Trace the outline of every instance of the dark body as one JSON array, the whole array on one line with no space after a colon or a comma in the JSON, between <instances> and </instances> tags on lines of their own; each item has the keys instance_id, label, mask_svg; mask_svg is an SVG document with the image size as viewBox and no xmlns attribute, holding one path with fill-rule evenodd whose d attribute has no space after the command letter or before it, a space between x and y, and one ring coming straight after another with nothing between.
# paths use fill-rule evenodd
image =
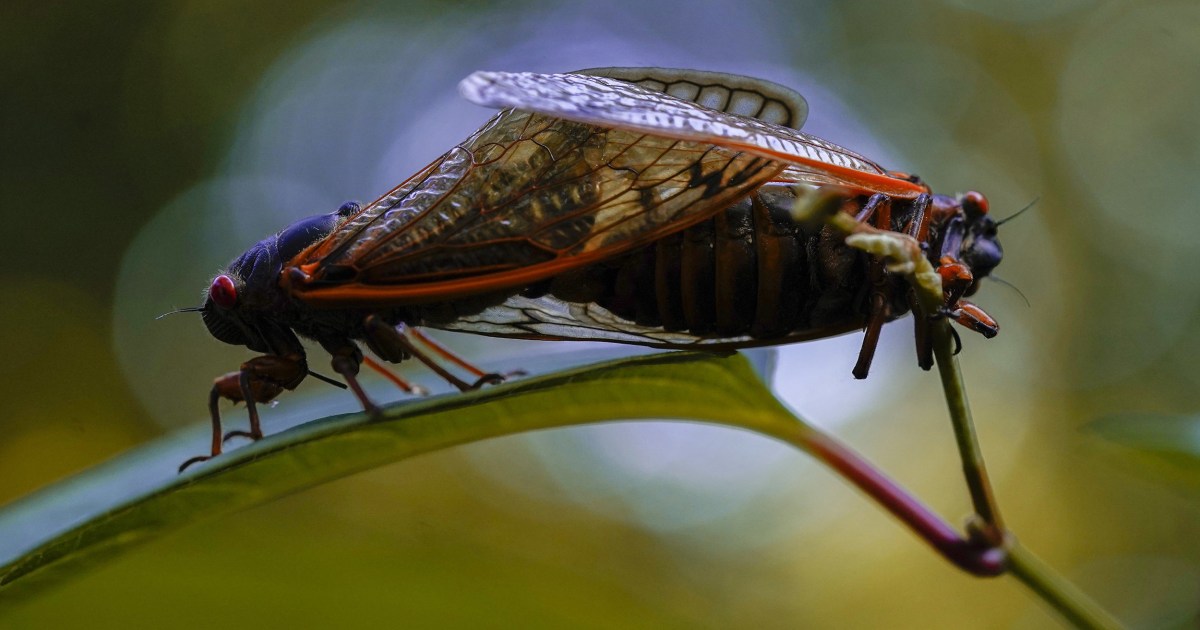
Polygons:
<instances>
[{"instance_id":1,"label":"dark body","mask_svg":"<svg viewBox=\"0 0 1200 630\"><path fill-rule=\"evenodd\" d=\"M561 302L594 313L597 306L612 314L604 321L618 333L635 336L655 330L682 334L630 341L621 337L607 340L665 347L753 345L810 339L861 328L867 315L867 255L844 244L844 237L823 226L802 226L791 218L796 195L791 187L767 185L714 216L627 253L530 284L430 303L415 303L395 307L315 309L277 288L283 260L328 235L355 205L347 204L336 213L308 218L261 242L230 265L227 271L246 280L240 295L246 307L274 314L253 324L255 334L244 334L218 319L209 319L211 332L224 342L241 343L256 351L282 355L296 350L298 342L290 332L334 346L346 339L371 341L362 323L373 313L388 323L469 331L500 336L534 338L546 336L535 326L522 326L511 319L489 326L484 317L489 309L497 310L516 297L524 303ZM576 337L583 339L605 339L605 333L582 323ZM889 320L908 312L904 299L894 300Z\"/></svg>"},{"instance_id":2,"label":"dark body","mask_svg":"<svg viewBox=\"0 0 1200 630\"><path fill-rule=\"evenodd\" d=\"M797 332L854 326L864 314L866 257L844 245L844 238L818 226L806 228L791 219L795 196L790 187L764 186L747 198L711 218L609 262L592 265L553 280L547 291L566 302L590 302L611 311L615 316L638 325L700 336L778 338Z\"/></svg>"},{"instance_id":3,"label":"dark body","mask_svg":"<svg viewBox=\"0 0 1200 630\"><path fill-rule=\"evenodd\" d=\"M662 69L606 69L586 75L511 75L519 109L501 112L471 137L365 208L350 202L332 213L302 220L250 248L213 281L201 312L209 331L220 340L263 353L215 382L210 398L216 454L220 452L219 398L248 402L253 438L261 437L254 402L268 401L311 375L298 335L318 341L333 357L332 364L368 408L374 408L355 380L364 356L355 341L364 342L379 358L396 363L414 355L459 387L468 388L415 346L405 331L418 325L498 336L564 340L601 340L657 347L726 349L807 340L867 327L868 333L855 375L864 378L880 325L910 310L908 285L825 227L800 225L793 219L794 185L839 186L843 211L882 230L906 233L922 243L938 272L955 270L955 283L946 288L946 313L982 332L994 334L995 323L960 309L960 300L1001 260L996 231L982 196L971 192L959 199L932 194L917 179L889 172L859 155L793 129L803 121L804 100L786 88L744 77ZM478 102L505 101L501 73L481 73L463 92Z\"/></svg>"},{"instance_id":4,"label":"dark body","mask_svg":"<svg viewBox=\"0 0 1200 630\"><path fill-rule=\"evenodd\" d=\"M528 284L449 299L384 308L314 308L262 278L278 278L283 270L281 260L328 236L358 206L349 203L334 213L306 219L265 240L230 265L229 272L247 279L242 301L274 315L255 324L256 335L242 336L218 319L209 327L218 338L272 354L296 352L300 345L291 331L330 347L345 346L349 340L365 341L384 360L399 361L408 357L406 350L377 347L363 322L372 314L390 325L424 326L514 338L600 340L667 348L702 347L722 349L802 341L863 329L869 314L868 294L875 288L868 270L869 256L844 244L844 236L821 225L807 227L793 220L794 188L767 184L716 215L621 255ZM902 317L910 309L902 281L886 279L886 320ZM913 219L911 205L898 203L892 214L893 229L900 231ZM572 308L572 325L548 327L542 314ZM866 197L847 200L844 212L860 211ZM933 252L941 245L935 230Z\"/></svg>"},{"instance_id":5,"label":"dark body","mask_svg":"<svg viewBox=\"0 0 1200 630\"><path fill-rule=\"evenodd\" d=\"M597 306L612 315L601 320L610 331L580 329L577 336L663 347L731 345L756 345L808 339L861 328L865 320L868 286L867 255L844 245L844 237L822 226L801 226L791 216L796 194L791 187L767 185L716 215L631 252L524 287L517 293L532 302L554 300L574 306L576 320L599 318ZM448 314L439 308L417 310L427 326L466 329L456 322L471 321L477 329L485 315L479 301L451 302ZM541 338L534 317L525 324L509 319L496 335ZM892 315L896 318L908 310L901 301ZM630 338L613 338L615 331L625 332Z\"/></svg>"}]
</instances>

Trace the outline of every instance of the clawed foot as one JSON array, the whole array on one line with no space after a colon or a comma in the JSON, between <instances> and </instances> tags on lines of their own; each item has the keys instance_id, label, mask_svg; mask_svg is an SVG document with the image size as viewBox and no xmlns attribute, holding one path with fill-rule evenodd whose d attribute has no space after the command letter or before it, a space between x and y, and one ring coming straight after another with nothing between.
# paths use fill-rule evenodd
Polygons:
<instances>
[{"instance_id":1,"label":"clawed foot","mask_svg":"<svg viewBox=\"0 0 1200 630\"><path fill-rule=\"evenodd\" d=\"M197 456L189 459L184 462L179 466L178 471L181 474L185 469L194 464L206 461L212 458L214 456Z\"/></svg>"},{"instance_id":2,"label":"clawed foot","mask_svg":"<svg viewBox=\"0 0 1200 630\"><path fill-rule=\"evenodd\" d=\"M493 385L502 383L511 378L523 376L527 375L527 371L518 369L503 374L497 373L487 373L478 378L470 387L471 390L475 390L487 385Z\"/></svg>"},{"instance_id":3,"label":"clawed foot","mask_svg":"<svg viewBox=\"0 0 1200 630\"><path fill-rule=\"evenodd\" d=\"M252 431L235 430L226 433L223 437L223 443L235 437L244 437L256 441L263 438L263 434L260 432L256 433Z\"/></svg>"}]
</instances>

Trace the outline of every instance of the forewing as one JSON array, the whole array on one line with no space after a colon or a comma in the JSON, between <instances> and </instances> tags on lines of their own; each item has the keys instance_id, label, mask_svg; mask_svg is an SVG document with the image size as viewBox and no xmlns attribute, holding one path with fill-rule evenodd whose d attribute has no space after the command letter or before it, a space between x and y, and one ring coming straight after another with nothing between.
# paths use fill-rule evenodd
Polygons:
<instances>
[{"instance_id":1,"label":"forewing","mask_svg":"<svg viewBox=\"0 0 1200 630\"><path fill-rule=\"evenodd\" d=\"M785 164L720 145L597 126L529 112L504 111L467 140L408 181L354 215L317 246L304 253L291 264L303 271L304 281L292 281L291 289L298 297L314 305L385 305L444 299L527 284L635 248L713 215L779 174Z\"/></svg>"},{"instance_id":2,"label":"forewing","mask_svg":"<svg viewBox=\"0 0 1200 630\"><path fill-rule=\"evenodd\" d=\"M887 171L867 158L837 145L791 128L757 119L710 109L689 101L601 75L476 72L459 83L460 93L473 102L490 107L523 109L570 120L704 143L717 144L794 164L804 171L824 174L826 181L905 198L911 198L927 191L921 185L889 176Z\"/></svg>"}]
</instances>

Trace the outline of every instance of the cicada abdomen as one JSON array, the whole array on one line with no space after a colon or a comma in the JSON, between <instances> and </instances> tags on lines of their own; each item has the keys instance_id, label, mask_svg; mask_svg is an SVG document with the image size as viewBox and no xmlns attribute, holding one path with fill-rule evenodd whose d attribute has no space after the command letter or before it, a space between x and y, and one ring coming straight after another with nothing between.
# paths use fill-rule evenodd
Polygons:
<instances>
[{"instance_id":1,"label":"cicada abdomen","mask_svg":"<svg viewBox=\"0 0 1200 630\"><path fill-rule=\"evenodd\" d=\"M872 274L872 260L866 254L845 244L843 235L825 226L800 224L794 219L795 190L792 186L766 185L722 212L634 251L570 271L524 288L489 305L449 302L416 310L426 326L515 338L600 340L667 348L734 348L812 340L864 328L875 312L885 322L905 315L911 308L905 284L899 278ZM923 214L959 206L952 198L938 196L892 205L887 229L914 231ZM859 216L876 200L862 196L847 199L841 210ZM872 296L883 301L873 305Z\"/></svg>"},{"instance_id":2,"label":"cicada abdomen","mask_svg":"<svg viewBox=\"0 0 1200 630\"><path fill-rule=\"evenodd\" d=\"M768 185L719 214L633 253L571 274L606 278L595 298L587 300L638 326L716 339L785 340L792 336L822 336L863 326L867 257L843 244L844 237L820 226L802 225L793 220L794 188ZM549 292L563 300L581 302L578 296L565 294L552 283ZM574 278L562 278L559 284L575 286Z\"/></svg>"}]
</instances>

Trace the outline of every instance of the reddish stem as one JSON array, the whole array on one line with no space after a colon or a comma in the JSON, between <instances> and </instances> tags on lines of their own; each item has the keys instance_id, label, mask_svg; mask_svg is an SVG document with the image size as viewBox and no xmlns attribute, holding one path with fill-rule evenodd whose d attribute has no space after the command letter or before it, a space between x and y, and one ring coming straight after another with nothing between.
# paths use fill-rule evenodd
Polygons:
<instances>
[{"instance_id":1,"label":"reddish stem","mask_svg":"<svg viewBox=\"0 0 1200 630\"><path fill-rule=\"evenodd\" d=\"M1004 548L990 545L981 539L966 538L947 522L857 454L834 439L808 427L801 439L808 451L855 485L894 515L949 561L971 574L989 577L1001 575L1007 570L1007 552Z\"/></svg>"}]
</instances>

